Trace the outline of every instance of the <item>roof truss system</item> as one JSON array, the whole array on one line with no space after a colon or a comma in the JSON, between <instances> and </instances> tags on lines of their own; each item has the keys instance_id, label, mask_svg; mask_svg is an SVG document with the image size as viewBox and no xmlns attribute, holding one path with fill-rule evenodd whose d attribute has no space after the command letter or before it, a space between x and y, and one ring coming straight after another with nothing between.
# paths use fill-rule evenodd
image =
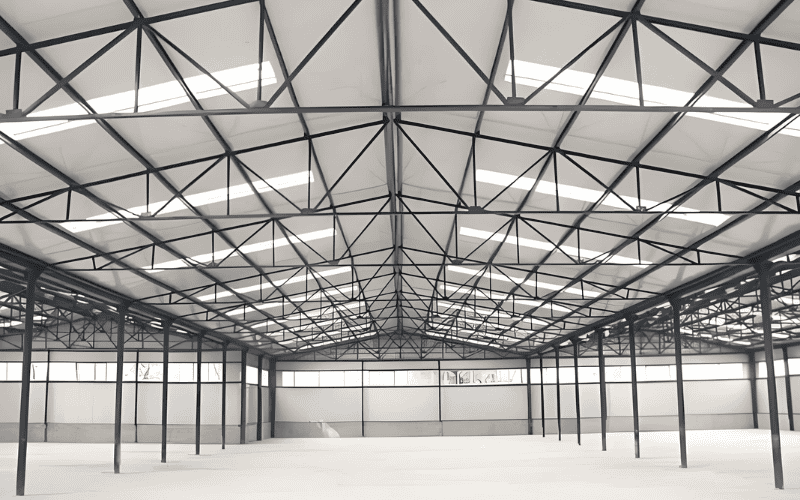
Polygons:
<instances>
[{"instance_id":1,"label":"roof truss system","mask_svg":"<svg viewBox=\"0 0 800 500\"><path fill-rule=\"evenodd\" d=\"M647 0L582 3L558 0L471 2L456 14L446 6L423 0L340 0L306 9L272 0L227 0L184 9L185 3L143 0L72 1L43 21L34 2L0 7L0 95L9 110L0 116L1 341L13 348L24 306L25 271L42 268L36 331L47 347L90 348L106 345L116 307L128 306L134 342L157 342L162 320L190 339L198 335L270 356L288 358L529 356L576 339L589 350L597 334L616 336L633 320L644 343L656 350L669 348L669 317L662 304L679 304L689 347L700 352L757 349L762 343L754 268L773 260L773 319L778 343L800 339L797 266L799 195L800 93L795 72L800 60L800 7L793 1L733 2L723 22L711 7L690 9Z\"/></svg>"}]
</instances>

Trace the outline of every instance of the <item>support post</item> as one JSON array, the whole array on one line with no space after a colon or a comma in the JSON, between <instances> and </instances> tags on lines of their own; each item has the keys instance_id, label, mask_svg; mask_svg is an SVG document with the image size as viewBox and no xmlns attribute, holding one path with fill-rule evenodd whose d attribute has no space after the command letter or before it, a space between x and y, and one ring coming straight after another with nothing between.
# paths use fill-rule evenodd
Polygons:
<instances>
[{"instance_id":1,"label":"support post","mask_svg":"<svg viewBox=\"0 0 800 500\"><path fill-rule=\"evenodd\" d=\"M270 438L275 438L275 421L276 399L277 374L276 367L276 360L273 358L269 360L269 372L268 376L269 392L269 403Z\"/></svg>"},{"instance_id":2,"label":"support post","mask_svg":"<svg viewBox=\"0 0 800 500\"><path fill-rule=\"evenodd\" d=\"M636 353L635 330L635 317L629 315L626 319L628 324L629 334L629 346L630 354L631 376L632 399L633 421L633 425L635 452L635 458L640 458L640 436L639 419L638 396Z\"/></svg>"},{"instance_id":3,"label":"support post","mask_svg":"<svg viewBox=\"0 0 800 500\"><path fill-rule=\"evenodd\" d=\"M51 352L48 348L47 355L47 365L45 385L45 395L44 399L45 403L44 408L44 442L48 442L48 406L47 402L49 401L50 372L50 357Z\"/></svg>"},{"instance_id":4,"label":"support post","mask_svg":"<svg viewBox=\"0 0 800 500\"><path fill-rule=\"evenodd\" d=\"M771 263L766 263L756 267L759 277L759 295L762 317L762 327L764 335L764 349L767 374L767 383L769 407L774 477L774 481L776 489L783 489L784 485L778 409L775 377L771 315L772 309L771 304L770 271Z\"/></svg>"},{"instance_id":5,"label":"support post","mask_svg":"<svg viewBox=\"0 0 800 500\"><path fill-rule=\"evenodd\" d=\"M561 441L562 428L561 425L561 408L560 385L560 358L559 354L560 350L560 346L556 346L555 349L556 373L556 400L557 418L558 436L558 440Z\"/></svg>"},{"instance_id":6,"label":"support post","mask_svg":"<svg viewBox=\"0 0 800 500\"><path fill-rule=\"evenodd\" d=\"M540 352L539 357L540 385L540 399L542 431L542 437L545 437L545 403L544 388L543 365L543 358Z\"/></svg>"},{"instance_id":7,"label":"support post","mask_svg":"<svg viewBox=\"0 0 800 500\"><path fill-rule=\"evenodd\" d=\"M169 333L171 326L171 322L165 320L163 324L163 369L162 392L162 414L161 423L162 431L161 454L161 462L166 464L167 448L168 394L169 366Z\"/></svg>"},{"instance_id":8,"label":"support post","mask_svg":"<svg viewBox=\"0 0 800 500\"><path fill-rule=\"evenodd\" d=\"M578 372L579 374L578 365L578 359L579 339L577 338L572 339L573 345L573 354L574 376L576 415L577 444L581 446L581 419L580 402L579 385Z\"/></svg>"},{"instance_id":9,"label":"support post","mask_svg":"<svg viewBox=\"0 0 800 500\"><path fill-rule=\"evenodd\" d=\"M247 351L243 349L241 356L241 380L240 378L241 385L240 396L241 394L240 403L240 444L246 444L247 416L247 384L246 386Z\"/></svg>"},{"instance_id":10,"label":"support post","mask_svg":"<svg viewBox=\"0 0 800 500\"><path fill-rule=\"evenodd\" d=\"M123 388L123 374L125 331L125 319L127 311L127 305L119 305L117 308L117 344L116 371L115 414L114 437L114 474L120 473L121 457L121 431Z\"/></svg>"},{"instance_id":11,"label":"support post","mask_svg":"<svg viewBox=\"0 0 800 500\"><path fill-rule=\"evenodd\" d=\"M602 329L596 332L598 340L597 342L598 355L599 375L601 426L601 435L602 451L607 451L606 426L607 413L606 396L605 367L603 348L603 341L605 333Z\"/></svg>"},{"instance_id":12,"label":"support post","mask_svg":"<svg viewBox=\"0 0 800 500\"><path fill-rule=\"evenodd\" d=\"M793 407L791 383L788 360L788 351L786 346L782 346L782 350L785 375L785 384L787 404L787 409L789 421L790 431L794 431L795 429L794 422Z\"/></svg>"},{"instance_id":13,"label":"support post","mask_svg":"<svg viewBox=\"0 0 800 500\"><path fill-rule=\"evenodd\" d=\"M25 320L25 330L23 338L23 359L20 406L18 455L16 485L16 496L23 496L25 492L25 483L26 477L28 429L30 393L30 383L33 331L33 318L35 311L35 305L36 283L42 270L33 268L26 271L27 284L26 289Z\"/></svg>"},{"instance_id":14,"label":"support post","mask_svg":"<svg viewBox=\"0 0 800 500\"><path fill-rule=\"evenodd\" d=\"M139 350L136 351L135 370L135 382L134 409L134 421L135 439L135 443L138 443L138 404L139 382Z\"/></svg>"},{"instance_id":15,"label":"support post","mask_svg":"<svg viewBox=\"0 0 800 500\"><path fill-rule=\"evenodd\" d=\"M201 381L202 377L201 373L202 367L202 346L203 338L200 334L197 339L196 354L197 358L196 365L196 400L195 423L195 454L200 455L201 427L201 398L202 386Z\"/></svg>"},{"instance_id":16,"label":"support post","mask_svg":"<svg viewBox=\"0 0 800 500\"><path fill-rule=\"evenodd\" d=\"M226 440L226 403L227 381L227 351L228 347L226 343L223 347L222 364L222 391L221 414L221 439L222 449L225 450Z\"/></svg>"},{"instance_id":17,"label":"support post","mask_svg":"<svg viewBox=\"0 0 800 500\"><path fill-rule=\"evenodd\" d=\"M688 468L687 458L686 439L685 407L684 400L682 365L682 347L680 333L680 305L677 299L670 298L670 302L673 314L673 330L674 346L676 362L676 378L679 431L679 435L681 463L680 468Z\"/></svg>"},{"instance_id":18,"label":"support post","mask_svg":"<svg viewBox=\"0 0 800 500\"><path fill-rule=\"evenodd\" d=\"M525 359L526 364L525 367L526 373L527 406L528 410L528 435L533 435L533 422L532 409L531 386L530 373L531 369L531 365L530 358Z\"/></svg>"},{"instance_id":19,"label":"support post","mask_svg":"<svg viewBox=\"0 0 800 500\"><path fill-rule=\"evenodd\" d=\"M748 368L749 372L748 375L750 383L751 399L753 422L753 429L759 429L758 418L758 407L757 388L756 377L757 373L756 371L755 352L748 352Z\"/></svg>"},{"instance_id":20,"label":"support post","mask_svg":"<svg viewBox=\"0 0 800 500\"><path fill-rule=\"evenodd\" d=\"M259 355L258 358L257 400L257 410L258 414L257 421L257 441L262 441L263 437L263 432L262 428L263 424L263 397L262 393L263 361L263 355Z\"/></svg>"}]
</instances>

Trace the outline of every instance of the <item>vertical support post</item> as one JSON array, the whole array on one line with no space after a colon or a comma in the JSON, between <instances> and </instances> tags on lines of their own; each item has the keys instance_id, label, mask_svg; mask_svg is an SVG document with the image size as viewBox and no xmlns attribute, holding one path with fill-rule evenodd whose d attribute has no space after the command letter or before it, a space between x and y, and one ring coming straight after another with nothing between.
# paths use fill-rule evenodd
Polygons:
<instances>
[{"instance_id":1,"label":"vertical support post","mask_svg":"<svg viewBox=\"0 0 800 500\"><path fill-rule=\"evenodd\" d=\"M678 413L681 468L687 468L686 432L685 413L682 366L682 346L680 334L680 305L677 299L670 298L670 302L673 314L673 328L674 346L676 362L676 377Z\"/></svg>"},{"instance_id":2,"label":"vertical support post","mask_svg":"<svg viewBox=\"0 0 800 500\"><path fill-rule=\"evenodd\" d=\"M787 409L790 428L790 432L795 430L793 410L792 391L788 360L788 351L786 346L782 346L782 350L785 374L785 384L787 404Z\"/></svg>"},{"instance_id":3,"label":"vertical support post","mask_svg":"<svg viewBox=\"0 0 800 500\"><path fill-rule=\"evenodd\" d=\"M598 362L599 368L599 378L601 425L601 437L602 451L607 451L606 421L607 417L606 392L605 369L605 363L603 349L603 341L605 333L602 329L596 332L597 336Z\"/></svg>"},{"instance_id":4,"label":"vertical support post","mask_svg":"<svg viewBox=\"0 0 800 500\"><path fill-rule=\"evenodd\" d=\"M226 343L223 347L222 366L222 391L221 414L221 439L222 449L225 450L226 438L226 403L227 381L227 351L228 347Z\"/></svg>"},{"instance_id":5,"label":"vertical support post","mask_svg":"<svg viewBox=\"0 0 800 500\"><path fill-rule=\"evenodd\" d=\"M274 438L275 437L276 391L277 381L276 360L273 358L269 360L269 372L268 376L269 392L269 403L270 438Z\"/></svg>"},{"instance_id":6,"label":"vertical support post","mask_svg":"<svg viewBox=\"0 0 800 500\"><path fill-rule=\"evenodd\" d=\"M531 365L530 358L526 358L525 370L527 395L528 421L528 435L533 435L533 422L532 409L531 386L530 373L531 369Z\"/></svg>"},{"instance_id":7,"label":"vertical support post","mask_svg":"<svg viewBox=\"0 0 800 500\"><path fill-rule=\"evenodd\" d=\"M753 429L759 429L758 418L758 400L757 396L756 371L755 352L748 352L748 377L750 382L751 400L753 423Z\"/></svg>"},{"instance_id":8,"label":"vertical support post","mask_svg":"<svg viewBox=\"0 0 800 500\"><path fill-rule=\"evenodd\" d=\"M117 308L117 343L116 372L115 413L114 436L114 474L120 473L121 457L121 430L122 410L123 388L123 374L125 331L125 318L127 311L127 305L119 305Z\"/></svg>"},{"instance_id":9,"label":"vertical support post","mask_svg":"<svg viewBox=\"0 0 800 500\"><path fill-rule=\"evenodd\" d=\"M770 273L771 262L756 267L759 277L759 297L761 305L762 321L762 327L764 335L764 348L767 373L767 383L770 419L770 423L775 487L782 490L784 486L778 409L775 377L771 314L772 310L771 304Z\"/></svg>"},{"instance_id":10,"label":"vertical support post","mask_svg":"<svg viewBox=\"0 0 800 500\"><path fill-rule=\"evenodd\" d=\"M576 421L577 443L580 447L581 444L581 419L580 402L579 385L578 372L579 374L578 365L578 359L579 339L577 338L572 339L573 345L573 353L574 375L575 404L576 406Z\"/></svg>"},{"instance_id":11,"label":"vertical support post","mask_svg":"<svg viewBox=\"0 0 800 500\"><path fill-rule=\"evenodd\" d=\"M241 371L240 410L240 444L246 444L247 416L247 387L246 382L247 354L247 350L242 350L241 367Z\"/></svg>"},{"instance_id":12,"label":"vertical support post","mask_svg":"<svg viewBox=\"0 0 800 500\"><path fill-rule=\"evenodd\" d=\"M48 442L48 410L50 374L50 354L51 352L48 348L47 355L47 365L45 387L45 395L44 402L45 400L44 411L44 442Z\"/></svg>"},{"instance_id":13,"label":"vertical support post","mask_svg":"<svg viewBox=\"0 0 800 500\"><path fill-rule=\"evenodd\" d=\"M545 403L544 388L543 365L543 357L541 353L539 355L540 387L540 401L541 415L542 433L542 437L545 437Z\"/></svg>"},{"instance_id":14,"label":"vertical support post","mask_svg":"<svg viewBox=\"0 0 800 500\"><path fill-rule=\"evenodd\" d=\"M134 416L135 443L138 443L138 403L139 381L139 352L137 349L136 353L135 370L135 383Z\"/></svg>"},{"instance_id":15,"label":"vertical support post","mask_svg":"<svg viewBox=\"0 0 800 500\"><path fill-rule=\"evenodd\" d=\"M631 373L632 404L633 416L633 425L635 452L635 458L640 458L640 436L639 419L638 396L636 353L635 328L635 319L632 315L625 318L628 324Z\"/></svg>"},{"instance_id":16,"label":"vertical support post","mask_svg":"<svg viewBox=\"0 0 800 500\"><path fill-rule=\"evenodd\" d=\"M257 423L257 441L262 441L263 437L263 432L262 428L263 424L263 400L262 387L263 379L262 381L263 373L263 354L258 356L258 375L257 386L258 384L257 393L257 410L258 414Z\"/></svg>"},{"instance_id":17,"label":"vertical support post","mask_svg":"<svg viewBox=\"0 0 800 500\"><path fill-rule=\"evenodd\" d=\"M17 496L23 496L25 492L25 487L27 456L27 445L30 393L30 383L33 331L33 318L35 310L36 283L41 273L41 269L27 269L26 274L27 281L26 292L25 317L25 330L23 340L23 360L20 407L18 457L17 466L16 489Z\"/></svg>"},{"instance_id":18,"label":"vertical support post","mask_svg":"<svg viewBox=\"0 0 800 500\"><path fill-rule=\"evenodd\" d=\"M556 400L557 418L558 436L558 440L561 441L562 428L561 425L561 408L560 385L560 358L559 354L560 350L560 346L556 346L555 349L556 373Z\"/></svg>"},{"instance_id":19,"label":"vertical support post","mask_svg":"<svg viewBox=\"0 0 800 500\"><path fill-rule=\"evenodd\" d=\"M196 400L195 423L195 454L200 455L201 429L201 412L202 374L202 346L203 338L200 334L197 339L196 354L197 358L196 365Z\"/></svg>"},{"instance_id":20,"label":"vertical support post","mask_svg":"<svg viewBox=\"0 0 800 500\"><path fill-rule=\"evenodd\" d=\"M161 421L162 431L161 456L161 462L166 464L167 448L168 396L169 364L169 332L171 328L171 321L165 320L163 323L163 369L162 392L162 417Z\"/></svg>"}]
</instances>

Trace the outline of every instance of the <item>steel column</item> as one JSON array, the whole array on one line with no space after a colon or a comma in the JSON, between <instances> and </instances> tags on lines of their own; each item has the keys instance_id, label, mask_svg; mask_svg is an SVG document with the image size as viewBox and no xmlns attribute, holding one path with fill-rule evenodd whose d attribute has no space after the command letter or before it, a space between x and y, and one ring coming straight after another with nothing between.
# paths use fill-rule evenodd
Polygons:
<instances>
[{"instance_id":1,"label":"steel column","mask_svg":"<svg viewBox=\"0 0 800 500\"><path fill-rule=\"evenodd\" d=\"M772 335L771 298L770 280L772 273L770 272L771 262L757 267L759 278L759 295L762 317L762 327L764 335L764 349L767 374L767 382L770 422L773 464L774 472L774 481L776 489L783 489L784 484L778 410Z\"/></svg>"},{"instance_id":2,"label":"steel column","mask_svg":"<svg viewBox=\"0 0 800 500\"><path fill-rule=\"evenodd\" d=\"M201 421L201 393L202 389L201 380L202 358L202 345L203 337L198 335L197 341L196 352L197 359L196 366L197 370L196 377L196 400L195 423L195 454L200 455Z\"/></svg>"},{"instance_id":3,"label":"steel column","mask_svg":"<svg viewBox=\"0 0 800 500\"><path fill-rule=\"evenodd\" d=\"M540 403L541 411L542 433L542 437L545 437L545 403L544 388L543 365L543 358L541 352L539 355L539 359L540 367L539 365L540 379Z\"/></svg>"},{"instance_id":4,"label":"steel column","mask_svg":"<svg viewBox=\"0 0 800 500\"><path fill-rule=\"evenodd\" d=\"M117 319L117 344L116 373L115 413L114 436L114 474L120 473L121 457L121 431L123 388L122 380L123 376L124 352L125 332L125 318L127 311L127 306L119 305L117 309L118 316Z\"/></svg>"},{"instance_id":5,"label":"steel column","mask_svg":"<svg viewBox=\"0 0 800 500\"><path fill-rule=\"evenodd\" d=\"M134 421L135 439L135 443L138 443L138 403L139 381L139 352L137 349L136 353L135 370L135 384L134 407Z\"/></svg>"},{"instance_id":6,"label":"steel column","mask_svg":"<svg viewBox=\"0 0 800 500\"><path fill-rule=\"evenodd\" d=\"M168 391L169 369L169 332L171 325L171 321L164 321L163 328L163 369L162 392L162 410L161 425L162 429L161 452L161 462L166 464L167 448L167 443Z\"/></svg>"},{"instance_id":7,"label":"steel column","mask_svg":"<svg viewBox=\"0 0 800 500\"><path fill-rule=\"evenodd\" d=\"M597 344L598 354L600 401L601 423L601 435L602 451L607 451L606 426L607 413L606 398L605 367L605 363L603 349L603 338L605 334L603 330L597 330Z\"/></svg>"},{"instance_id":8,"label":"steel column","mask_svg":"<svg viewBox=\"0 0 800 500\"><path fill-rule=\"evenodd\" d=\"M221 414L221 442L223 451L225 449L226 441L226 403L227 381L227 351L228 347L226 343L223 348L222 365L222 391Z\"/></svg>"},{"instance_id":9,"label":"steel column","mask_svg":"<svg viewBox=\"0 0 800 500\"><path fill-rule=\"evenodd\" d=\"M44 411L44 442L48 442L48 406L47 402L49 401L50 372L50 356L51 352L49 349L47 352L47 365L45 387L45 395L44 402L45 400Z\"/></svg>"},{"instance_id":10,"label":"steel column","mask_svg":"<svg viewBox=\"0 0 800 500\"><path fill-rule=\"evenodd\" d=\"M247 384L246 386L247 351L243 350L241 356L242 356L241 361L240 396L241 394L240 403L240 444L246 444L247 416Z\"/></svg>"},{"instance_id":11,"label":"steel column","mask_svg":"<svg viewBox=\"0 0 800 500\"><path fill-rule=\"evenodd\" d=\"M276 361L273 357L269 362L268 385L269 383L269 398L268 402L269 406L270 435L271 439L275 437L275 411L276 389L277 382Z\"/></svg>"},{"instance_id":12,"label":"steel column","mask_svg":"<svg viewBox=\"0 0 800 500\"><path fill-rule=\"evenodd\" d=\"M263 361L263 355L259 355L258 358L257 401L257 410L258 414L256 435L257 441L261 441L263 438L263 432L262 428L263 424L263 397L262 393Z\"/></svg>"},{"instance_id":13,"label":"steel column","mask_svg":"<svg viewBox=\"0 0 800 500\"><path fill-rule=\"evenodd\" d=\"M635 338L634 317L628 316L627 318L629 333L629 347L630 353L631 375L632 400L633 418L633 426L635 450L635 458L640 458L640 438L639 419L638 396L636 365L636 347Z\"/></svg>"},{"instance_id":14,"label":"steel column","mask_svg":"<svg viewBox=\"0 0 800 500\"><path fill-rule=\"evenodd\" d=\"M578 356L579 342L576 337L573 341L573 353L574 375L576 414L576 420L577 442L580 447L581 443L581 421L580 402L579 385L578 372L579 374L578 365Z\"/></svg>"},{"instance_id":15,"label":"steel column","mask_svg":"<svg viewBox=\"0 0 800 500\"><path fill-rule=\"evenodd\" d=\"M557 418L558 436L558 440L561 441L562 428L561 427L561 408L560 385L560 358L559 353L560 349L560 345L555 347L556 376L556 400Z\"/></svg>"},{"instance_id":16,"label":"steel column","mask_svg":"<svg viewBox=\"0 0 800 500\"><path fill-rule=\"evenodd\" d=\"M758 418L758 404L756 378L756 369L755 354L752 352L748 352L748 376L750 383L752 412L753 420L753 429L759 429Z\"/></svg>"},{"instance_id":17,"label":"steel column","mask_svg":"<svg viewBox=\"0 0 800 500\"><path fill-rule=\"evenodd\" d=\"M531 366L530 358L526 358L525 361L526 362L525 369L527 397L528 419L528 435L533 435L533 422L532 409L531 386L531 382L530 378Z\"/></svg>"},{"instance_id":18,"label":"steel column","mask_svg":"<svg viewBox=\"0 0 800 500\"><path fill-rule=\"evenodd\" d=\"M782 346L782 350L785 374L785 384L787 404L787 411L789 420L790 432L795 430L794 422L793 407L790 376L788 360L788 351L786 346Z\"/></svg>"},{"instance_id":19,"label":"steel column","mask_svg":"<svg viewBox=\"0 0 800 500\"><path fill-rule=\"evenodd\" d=\"M673 315L673 330L674 346L676 362L676 377L679 433L681 464L680 468L687 468L686 431L684 397L682 367L682 349L680 333L680 305L678 301L674 299L670 299Z\"/></svg>"},{"instance_id":20,"label":"steel column","mask_svg":"<svg viewBox=\"0 0 800 500\"><path fill-rule=\"evenodd\" d=\"M41 269L28 269L26 273L27 283L26 289L25 320L25 329L23 341L23 358L20 407L18 457L17 465L16 492L17 496L24 496L25 488L29 414L31 365L33 332L33 318L35 310L35 303L36 283L41 273Z\"/></svg>"}]
</instances>

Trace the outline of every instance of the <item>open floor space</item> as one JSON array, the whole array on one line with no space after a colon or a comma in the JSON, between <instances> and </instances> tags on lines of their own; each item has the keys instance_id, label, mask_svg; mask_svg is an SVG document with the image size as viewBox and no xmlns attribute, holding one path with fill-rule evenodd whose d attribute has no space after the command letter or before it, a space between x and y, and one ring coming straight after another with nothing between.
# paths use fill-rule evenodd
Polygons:
<instances>
[{"instance_id":1,"label":"open floor space","mask_svg":"<svg viewBox=\"0 0 800 500\"><path fill-rule=\"evenodd\" d=\"M641 434L642 459L634 459L632 433L609 433L607 453L600 451L600 435L584 435L579 448L573 436L546 436L501 436L320 439L278 439L245 445L203 446L200 457L193 455L192 445L170 445L167 464L159 464L159 445L129 444L123 447L123 470L118 476L111 472L112 445L92 444L30 444L27 494L39 499L103 499L118 498L161 499L264 498L283 500L340 499L344 500L405 499L433 499L444 500L541 498L638 500L647 499L787 499L800 497L800 477L788 474L784 492L773 488L769 430L741 430L733 431L688 431L689 468L680 469L677 432L654 432ZM0 444L0 499L12 498L16 445ZM791 432L782 434L783 464L788 471L800 468L800 434Z\"/></svg>"}]
</instances>

